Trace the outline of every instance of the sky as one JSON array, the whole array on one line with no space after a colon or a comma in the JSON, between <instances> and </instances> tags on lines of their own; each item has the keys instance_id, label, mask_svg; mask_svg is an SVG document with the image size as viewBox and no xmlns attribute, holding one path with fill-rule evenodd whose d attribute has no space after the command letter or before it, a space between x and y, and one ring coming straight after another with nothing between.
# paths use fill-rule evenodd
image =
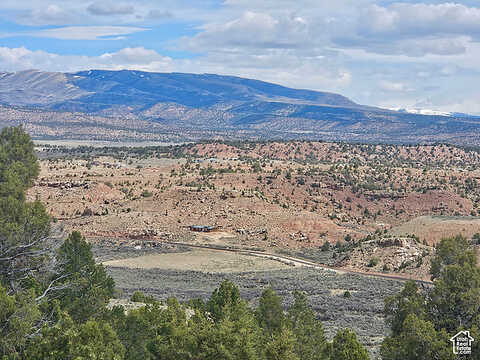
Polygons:
<instances>
[{"instance_id":1,"label":"sky","mask_svg":"<svg viewBox=\"0 0 480 360\"><path fill-rule=\"evenodd\" d=\"M253 78L293 87L340 93L359 103L390 108L416 108L480 114L480 0L466 0L454 2L435 1L325 0L121 0L111 1L1 0L0 5L0 73L33 69L48 71L72 72L90 69L132 69L157 72L213 73Z\"/></svg>"}]
</instances>

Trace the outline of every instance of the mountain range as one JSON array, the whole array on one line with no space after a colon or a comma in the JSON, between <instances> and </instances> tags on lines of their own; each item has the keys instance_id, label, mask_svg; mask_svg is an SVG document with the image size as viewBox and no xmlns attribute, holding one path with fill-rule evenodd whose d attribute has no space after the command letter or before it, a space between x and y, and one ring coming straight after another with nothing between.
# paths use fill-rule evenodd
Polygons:
<instances>
[{"instance_id":1,"label":"mountain range","mask_svg":"<svg viewBox=\"0 0 480 360\"><path fill-rule=\"evenodd\" d=\"M0 126L22 123L34 138L76 139L121 141L126 140L186 141L212 138L227 139L311 139L403 143L430 142L447 142L469 145L480 145L480 118L463 114L432 112L413 111L384 109L358 104L344 96L333 93L294 89L262 81L214 74L155 73L127 70L117 71L93 70L74 73L55 73L30 70L13 73L0 73Z\"/></svg>"}]
</instances>

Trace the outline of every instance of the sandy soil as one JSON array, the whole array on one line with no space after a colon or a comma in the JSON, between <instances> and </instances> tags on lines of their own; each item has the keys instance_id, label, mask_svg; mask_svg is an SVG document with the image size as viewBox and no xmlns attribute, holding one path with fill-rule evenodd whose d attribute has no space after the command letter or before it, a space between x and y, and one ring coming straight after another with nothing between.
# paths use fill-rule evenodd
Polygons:
<instances>
[{"instance_id":1,"label":"sandy soil","mask_svg":"<svg viewBox=\"0 0 480 360\"><path fill-rule=\"evenodd\" d=\"M409 234L416 234L421 240L426 239L429 244L436 242L442 238L454 236L461 234L467 237L471 237L476 233L480 233L480 217L426 216L421 216L392 229L389 233L398 236L403 236Z\"/></svg>"},{"instance_id":2,"label":"sandy soil","mask_svg":"<svg viewBox=\"0 0 480 360\"><path fill-rule=\"evenodd\" d=\"M263 249L269 252L291 250L305 253L308 258L327 241L332 245L337 242L365 240L367 236L401 237L412 233L432 245L444 237L461 233L468 237L480 231L480 218L473 220L473 216L480 216L480 153L447 146L427 147L377 146L303 142L289 143L241 144L236 147L224 144L197 144L180 148L92 149L87 151L44 147L39 179L28 192L28 200L40 199L66 234L77 229L94 245L104 244L143 248L165 242L217 245L248 249ZM380 261L377 268L366 268L380 272L386 264L395 272L405 260L406 252L388 247L380 251L350 253L351 263L344 265L363 270L373 256L393 261ZM219 229L211 233L190 232L190 225L208 225ZM335 265L341 259L331 255L326 261ZM414 267L420 262L421 250L415 257ZM424 267L416 268L423 271L429 261L424 258Z\"/></svg>"},{"instance_id":3,"label":"sandy soil","mask_svg":"<svg viewBox=\"0 0 480 360\"><path fill-rule=\"evenodd\" d=\"M114 267L123 267L133 269L153 269L199 271L203 272L220 273L246 272L255 271L277 270L290 268L291 267L274 260L267 259L232 253L210 250L197 249L190 252L184 253L162 254L155 254L132 258L108 261L103 263L105 266Z\"/></svg>"}]
</instances>

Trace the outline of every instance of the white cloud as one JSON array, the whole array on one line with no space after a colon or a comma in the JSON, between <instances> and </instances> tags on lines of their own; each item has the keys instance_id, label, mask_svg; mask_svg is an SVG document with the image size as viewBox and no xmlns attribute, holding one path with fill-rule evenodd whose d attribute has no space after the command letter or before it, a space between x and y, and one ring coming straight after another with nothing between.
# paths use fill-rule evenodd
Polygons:
<instances>
[{"instance_id":1,"label":"white cloud","mask_svg":"<svg viewBox=\"0 0 480 360\"><path fill-rule=\"evenodd\" d=\"M42 51L31 51L23 47L17 48L0 47L0 68L5 71L14 71L30 69L43 69L47 68L52 69L55 67L56 62L60 57L60 56Z\"/></svg>"},{"instance_id":2,"label":"white cloud","mask_svg":"<svg viewBox=\"0 0 480 360\"><path fill-rule=\"evenodd\" d=\"M305 51L334 46L345 48L356 48L380 54L405 55L409 57L422 57L430 54L446 56L466 53L468 49L480 34L480 8L451 3L439 4L429 4L395 3L388 6L376 5L373 0L354 1L342 0L331 3L303 0L293 4L288 1L272 1L230 0L225 2L226 8L214 19L203 24L198 35L184 38L180 45L189 50L200 52L217 51L252 51L273 48L295 49Z\"/></svg>"},{"instance_id":3,"label":"white cloud","mask_svg":"<svg viewBox=\"0 0 480 360\"><path fill-rule=\"evenodd\" d=\"M90 40L111 39L115 40L125 38L121 36L151 30L147 28L131 27L123 26L71 26L67 27L40 30L32 32L12 33L8 33L0 34L0 37L25 36L39 37L66 40Z\"/></svg>"},{"instance_id":4,"label":"white cloud","mask_svg":"<svg viewBox=\"0 0 480 360\"><path fill-rule=\"evenodd\" d=\"M394 92L406 92L413 91L413 90L410 86L405 83L399 82L394 82L386 80L382 80L379 85L382 90Z\"/></svg>"},{"instance_id":5,"label":"white cloud","mask_svg":"<svg viewBox=\"0 0 480 360\"><path fill-rule=\"evenodd\" d=\"M430 54L444 56L464 54L470 45L470 40L466 37L438 38L427 37L422 38L415 38L395 40L390 41L366 40L355 45L350 43L351 47L363 48L369 52L380 54L400 55L404 55L410 57L423 57Z\"/></svg>"},{"instance_id":6,"label":"white cloud","mask_svg":"<svg viewBox=\"0 0 480 360\"><path fill-rule=\"evenodd\" d=\"M223 23L211 23L203 26L203 31L193 38L185 39L184 45L193 50L201 51L206 48L219 50L224 47L230 50L241 47L258 48L295 48L302 45L309 36L307 21L303 18L295 15L279 17L275 17L267 13L263 13L247 11L237 18Z\"/></svg>"},{"instance_id":7,"label":"white cloud","mask_svg":"<svg viewBox=\"0 0 480 360\"><path fill-rule=\"evenodd\" d=\"M360 28L361 32L369 35L390 34L395 34L400 36L415 37L426 35L437 35L454 34L458 35L473 34L480 34L480 9L456 3L433 4L417 3L394 3L387 7L383 7L373 4L366 9L363 15L369 21L360 21Z\"/></svg>"},{"instance_id":8,"label":"white cloud","mask_svg":"<svg viewBox=\"0 0 480 360\"><path fill-rule=\"evenodd\" d=\"M117 67L128 66L128 68L139 69L143 68L147 70L164 69L171 67L173 60L169 57L162 56L155 51L141 47L136 48L125 48L113 53L106 53L99 56L99 60L103 62L107 67L109 63L113 68Z\"/></svg>"},{"instance_id":9,"label":"white cloud","mask_svg":"<svg viewBox=\"0 0 480 360\"><path fill-rule=\"evenodd\" d=\"M49 4L41 7L37 7L26 10L18 11L16 16L18 21L23 24L30 25L65 25L63 24L79 21L76 13L77 11L73 9L65 9L63 6L55 4Z\"/></svg>"},{"instance_id":10,"label":"white cloud","mask_svg":"<svg viewBox=\"0 0 480 360\"><path fill-rule=\"evenodd\" d=\"M12 22L30 26L43 26L54 25L63 26L80 25L84 26L99 25L120 25L139 26L146 22L152 23L174 17L182 21L200 23L217 16L217 9L212 9L210 1L172 0L135 0L92 0L88 1L68 0L1 0L0 5L0 17Z\"/></svg>"},{"instance_id":11,"label":"white cloud","mask_svg":"<svg viewBox=\"0 0 480 360\"><path fill-rule=\"evenodd\" d=\"M476 115L480 115L480 94L472 94L468 97L463 98L457 97L453 99L442 99L436 103L436 108L440 110L452 112L465 112Z\"/></svg>"},{"instance_id":12,"label":"white cloud","mask_svg":"<svg viewBox=\"0 0 480 360\"><path fill-rule=\"evenodd\" d=\"M0 69L38 68L43 70L74 71L88 68L119 69L125 68L158 71L207 72L251 77L295 87L339 92L365 104L395 107L413 107L417 104L426 104L429 108L447 110L440 105L448 104L464 112L472 112L480 95L477 85L480 80L480 8L473 0L428 0L376 0L341 0L329 1L307 0L225 0L221 2L178 0L155 1L151 0L92 0L85 2L70 0L3 0L0 5L0 13L10 21L32 25L57 25L61 28L34 31L22 35L63 39L99 40L103 38L122 39L123 50L107 52L102 51L96 56L69 56L25 49L18 42L17 49L2 48L0 52ZM176 59L162 55L162 44L155 44L149 33L149 46L127 36L148 27L155 36L156 24L168 22L171 18L175 23L172 32L178 31L178 24L185 23L182 33L194 34L175 40L172 35L169 49L174 54L181 50L193 52L198 55L185 59ZM0 37L12 36L11 32Z\"/></svg>"},{"instance_id":13,"label":"white cloud","mask_svg":"<svg viewBox=\"0 0 480 360\"><path fill-rule=\"evenodd\" d=\"M87 9L88 12L94 15L101 16L123 15L127 15L134 14L135 10L134 6L130 4L114 3L108 3L101 1L103 2L95 2L88 6Z\"/></svg>"},{"instance_id":14,"label":"white cloud","mask_svg":"<svg viewBox=\"0 0 480 360\"><path fill-rule=\"evenodd\" d=\"M132 69L148 71L168 72L173 71L173 60L168 57L162 56L154 51L146 49L142 47L136 48L125 48L117 52L111 53L105 53L99 56L83 56L61 55L40 51L32 51L23 47L15 48L0 47L0 69L7 71L18 71L30 69L37 69L45 71L73 72L88 69L110 69L114 70L125 69Z\"/></svg>"},{"instance_id":15,"label":"white cloud","mask_svg":"<svg viewBox=\"0 0 480 360\"><path fill-rule=\"evenodd\" d=\"M0 64L8 66L13 64L18 63L27 55L30 55L32 52L23 47L19 48L15 48L11 49L6 47L0 47Z\"/></svg>"},{"instance_id":16,"label":"white cloud","mask_svg":"<svg viewBox=\"0 0 480 360\"><path fill-rule=\"evenodd\" d=\"M480 37L480 8L470 7L455 3L434 4L416 3L394 3L385 7L375 4L371 4L359 12L354 26L333 34L332 41L339 46L347 48L359 48L370 52L382 54L403 55L418 57L430 54L439 55L451 55L465 53L473 41Z\"/></svg>"},{"instance_id":17,"label":"white cloud","mask_svg":"<svg viewBox=\"0 0 480 360\"><path fill-rule=\"evenodd\" d=\"M153 9L149 10L147 15L146 16L147 19L165 19L172 18L174 17L173 13L167 10L166 10Z\"/></svg>"}]
</instances>

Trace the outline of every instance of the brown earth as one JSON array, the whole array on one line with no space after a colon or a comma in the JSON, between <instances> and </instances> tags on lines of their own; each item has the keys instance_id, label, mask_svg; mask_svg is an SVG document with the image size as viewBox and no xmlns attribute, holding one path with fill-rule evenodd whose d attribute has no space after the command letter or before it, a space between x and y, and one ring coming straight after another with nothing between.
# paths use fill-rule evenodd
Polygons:
<instances>
[{"instance_id":1,"label":"brown earth","mask_svg":"<svg viewBox=\"0 0 480 360\"><path fill-rule=\"evenodd\" d=\"M480 156L478 152L447 145L421 146L357 145L315 142L281 142L277 143L206 143L167 148L121 149L117 148L80 150L44 146L37 148L42 159L39 179L28 195L30 199L39 198L67 232L79 229L91 242L110 242L135 245L146 241L177 241L269 249L319 248L327 239L330 243L341 242L347 237L354 243L374 234L375 240L390 235L401 238L411 234L417 236L420 243L434 244L444 237L461 233L468 237L480 232L479 208L480 202ZM363 269L368 258L354 252L344 266ZM196 233L189 230L192 224L214 226L217 230L212 233ZM379 258L396 257L394 248L380 252ZM425 272L424 267L419 266L418 273ZM392 271L400 266L392 264Z\"/></svg>"},{"instance_id":2,"label":"brown earth","mask_svg":"<svg viewBox=\"0 0 480 360\"><path fill-rule=\"evenodd\" d=\"M103 263L105 266L130 268L174 270L207 272L212 273L225 273L255 271L262 271L286 269L290 267L277 261L268 259L233 253L229 253L211 250L196 249L185 253L157 254L119 260L108 261Z\"/></svg>"},{"instance_id":3,"label":"brown earth","mask_svg":"<svg viewBox=\"0 0 480 360\"><path fill-rule=\"evenodd\" d=\"M437 242L439 238L446 237L451 237L460 234L470 239L475 234L480 232L480 217L470 218L459 217L429 216L421 216L392 229L389 234L400 236L410 234L414 234L426 240L430 244Z\"/></svg>"}]
</instances>

